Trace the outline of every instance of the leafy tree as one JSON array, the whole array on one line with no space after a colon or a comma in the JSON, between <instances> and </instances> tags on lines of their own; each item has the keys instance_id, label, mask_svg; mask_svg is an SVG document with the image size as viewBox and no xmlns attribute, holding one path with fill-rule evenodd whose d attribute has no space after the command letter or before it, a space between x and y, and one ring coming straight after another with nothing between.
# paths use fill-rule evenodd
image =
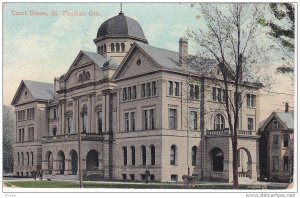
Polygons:
<instances>
[{"instance_id":1,"label":"leafy tree","mask_svg":"<svg viewBox=\"0 0 300 198\"><path fill-rule=\"evenodd\" d=\"M189 31L188 35L196 44L199 49L199 56L201 56L201 60L217 60L213 67L210 65L204 66L201 62L197 63L196 59L190 62L195 62L195 67L201 65L199 72L214 83L216 87L220 87L224 92L224 97L219 110L225 112L226 117L228 122L232 148L232 158L233 184L236 189L239 185L238 178L238 125L240 118L240 111L246 95L245 92L254 91L261 88L262 82L267 82L268 78L264 75L259 60L264 60L264 42L260 36L259 26L257 22L261 15L259 7L253 4L247 4L237 3L235 4L200 4L199 7L202 17L205 21L207 27L201 27L197 30Z\"/></svg>"},{"instance_id":2,"label":"leafy tree","mask_svg":"<svg viewBox=\"0 0 300 198\"><path fill-rule=\"evenodd\" d=\"M268 34L272 36L279 47L279 51L282 52L285 57L281 58L286 61L286 65L283 65L277 68L277 71L286 74L293 74L294 70L294 45L295 39L294 41L295 35L295 9L293 3L269 3L269 7L274 17L274 20L266 20L265 17L261 17L258 21L262 26L267 26L270 28L270 32Z\"/></svg>"},{"instance_id":3,"label":"leafy tree","mask_svg":"<svg viewBox=\"0 0 300 198\"><path fill-rule=\"evenodd\" d=\"M13 146L12 146L14 142L14 135L13 135L15 131L15 120L14 111L12 107L4 105L3 108L3 171L8 172L12 172L13 168L13 159L14 161L13 154Z\"/></svg>"}]
</instances>

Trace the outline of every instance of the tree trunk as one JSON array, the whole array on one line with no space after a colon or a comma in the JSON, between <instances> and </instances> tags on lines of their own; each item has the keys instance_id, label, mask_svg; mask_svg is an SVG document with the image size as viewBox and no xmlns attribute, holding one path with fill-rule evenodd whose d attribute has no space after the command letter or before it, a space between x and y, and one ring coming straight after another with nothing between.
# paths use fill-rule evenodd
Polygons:
<instances>
[{"instance_id":1,"label":"tree trunk","mask_svg":"<svg viewBox=\"0 0 300 198\"><path fill-rule=\"evenodd\" d=\"M233 161L232 159L233 177L233 188L237 189L239 188L238 175L238 168L237 164L238 166L237 159L237 137L235 136L233 137L232 146L232 153Z\"/></svg>"}]
</instances>

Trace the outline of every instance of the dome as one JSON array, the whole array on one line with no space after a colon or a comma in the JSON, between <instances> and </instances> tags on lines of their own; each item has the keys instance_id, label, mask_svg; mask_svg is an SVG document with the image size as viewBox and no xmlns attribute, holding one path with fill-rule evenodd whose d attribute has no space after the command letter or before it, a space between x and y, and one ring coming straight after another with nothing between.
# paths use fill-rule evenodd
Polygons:
<instances>
[{"instance_id":1,"label":"dome","mask_svg":"<svg viewBox=\"0 0 300 198\"><path fill-rule=\"evenodd\" d=\"M135 20L131 18L126 16L121 12L120 11L119 15L113 17L109 19L102 23L98 30L97 35L97 39L100 39L104 37L130 37L137 40L147 43L147 41L144 35L144 33L139 23Z\"/></svg>"}]
</instances>

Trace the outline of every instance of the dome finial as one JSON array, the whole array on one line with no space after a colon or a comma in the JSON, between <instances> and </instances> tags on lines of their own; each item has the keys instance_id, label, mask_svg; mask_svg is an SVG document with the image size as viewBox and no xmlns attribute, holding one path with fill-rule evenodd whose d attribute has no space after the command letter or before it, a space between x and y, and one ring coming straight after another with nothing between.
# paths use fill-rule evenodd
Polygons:
<instances>
[{"instance_id":1,"label":"dome finial","mask_svg":"<svg viewBox=\"0 0 300 198\"><path fill-rule=\"evenodd\" d=\"M120 11L119 15L123 15L122 8L122 3L120 3Z\"/></svg>"}]
</instances>

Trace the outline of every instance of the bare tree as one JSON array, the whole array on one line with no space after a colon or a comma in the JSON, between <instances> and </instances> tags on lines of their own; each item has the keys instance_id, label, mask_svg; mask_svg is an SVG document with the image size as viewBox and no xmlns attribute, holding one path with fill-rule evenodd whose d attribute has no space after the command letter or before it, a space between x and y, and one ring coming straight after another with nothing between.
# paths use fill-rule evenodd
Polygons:
<instances>
[{"instance_id":1,"label":"bare tree","mask_svg":"<svg viewBox=\"0 0 300 198\"><path fill-rule=\"evenodd\" d=\"M193 30L188 32L189 38L195 42L200 52L201 60L216 60L215 68L208 65L204 68L202 63L199 63L197 58L191 61L195 66L202 65L198 70L202 75L209 76L212 82L222 89L223 94L221 106L223 105L222 109L226 112L227 121L228 121L232 147L232 158L233 184L234 188L238 188L239 184L238 179L238 143L237 139L239 118L239 113L246 95L242 93L251 87L257 89L261 86L261 82L268 79L266 75L262 75L264 69L258 66L262 63L258 61L264 59L263 43L265 42L260 35L261 33L257 22L261 14L257 6L253 4L246 4L239 3L235 4L200 4L199 6L202 16L206 23L206 27L202 27L198 30Z\"/></svg>"},{"instance_id":2,"label":"bare tree","mask_svg":"<svg viewBox=\"0 0 300 198\"><path fill-rule=\"evenodd\" d=\"M14 140L14 135L13 135L15 131L15 122L14 111L12 107L3 105L3 110L3 171L8 172L12 172L13 166L13 147L12 147Z\"/></svg>"}]
</instances>

